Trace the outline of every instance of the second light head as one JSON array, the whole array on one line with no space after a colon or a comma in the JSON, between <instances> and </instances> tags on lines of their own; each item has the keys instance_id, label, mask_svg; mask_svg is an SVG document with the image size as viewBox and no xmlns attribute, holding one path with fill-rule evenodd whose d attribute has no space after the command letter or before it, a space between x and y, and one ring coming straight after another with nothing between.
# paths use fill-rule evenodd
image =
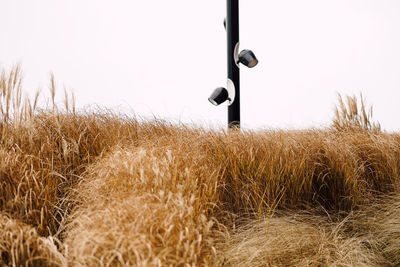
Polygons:
<instances>
[{"instance_id":1,"label":"second light head","mask_svg":"<svg viewBox=\"0 0 400 267\"><path fill-rule=\"evenodd\" d=\"M258 60L255 55L251 50L244 50L240 52L238 56L239 60L239 62L248 67L251 68L255 67L258 63Z\"/></svg>"}]
</instances>

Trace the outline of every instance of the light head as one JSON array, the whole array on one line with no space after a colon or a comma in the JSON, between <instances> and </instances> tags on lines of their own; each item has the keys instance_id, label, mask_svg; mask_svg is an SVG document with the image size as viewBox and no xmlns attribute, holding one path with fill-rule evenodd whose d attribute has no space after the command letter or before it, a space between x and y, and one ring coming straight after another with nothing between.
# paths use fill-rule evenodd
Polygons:
<instances>
[{"instance_id":1,"label":"light head","mask_svg":"<svg viewBox=\"0 0 400 267\"><path fill-rule=\"evenodd\" d=\"M239 57L239 62L248 67L251 68L255 67L258 63L258 60L255 55L251 50L245 50L241 51L238 57Z\"/></svg>"},{"instance_id":2,"label":"light head","mask_svg":"<svg viewBox=\"0 0 400 267\"><path fill-rule=\"evenodd\" d=\"M226 89L222 87L218 87L220 88L216 88L208 99L213 105L217 106L223 103L228 100L229 100L229 95L227 89Z\"/></svg>"}]
</instances>

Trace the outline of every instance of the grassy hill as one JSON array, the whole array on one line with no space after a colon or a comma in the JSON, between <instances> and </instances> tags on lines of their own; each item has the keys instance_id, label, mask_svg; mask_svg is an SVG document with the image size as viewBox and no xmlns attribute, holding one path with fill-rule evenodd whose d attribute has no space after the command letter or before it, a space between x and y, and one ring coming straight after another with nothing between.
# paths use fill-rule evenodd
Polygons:
<instances>
[{"instance_id":1,"label":"grassy hill","mask_svg":"<svg viewBox=\"0 0 400 267\"><path fill-rule=\"evenodd\" d=\"M381 131L379 125L371 123L370 115L362 102L360 106L356 98L341 99L331 127L322 129L297 130L239 131L209 130L155 120L144 122L106 110L76 112L72 97L66 96L63 107L57 106L54 101L55 85L52 77L50 107L43 109L38 107L38 95L32 100L22 98L21 77L19 67L2 74L0 83L0 265L13 266L282 266L400 266L400 135Z\"/></svg>"}]
</instances>

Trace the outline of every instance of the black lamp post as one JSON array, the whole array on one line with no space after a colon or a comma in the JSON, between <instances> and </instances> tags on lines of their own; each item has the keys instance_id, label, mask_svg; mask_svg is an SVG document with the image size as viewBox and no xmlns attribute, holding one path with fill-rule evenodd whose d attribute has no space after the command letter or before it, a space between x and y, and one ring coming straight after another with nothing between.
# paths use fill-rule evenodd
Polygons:
<instances>
[{"instance_id":1,"label":"black lamp post","mask_svg":"<svg viewBox=\"0 0 400 267\"><path fill-rule=\"evenodd\" d=\"M219 105L228 100L228 128L240 128L240 77L239 62L251 68L257 65L258 61L254 54L251 50L243 50L239 55L239 0L227 0L227 17L224 23L227 34L227 55L228 77L227 88L220 87L215 90L209 98L210 102L215 105Z\"/></svg>"}]
</instances>

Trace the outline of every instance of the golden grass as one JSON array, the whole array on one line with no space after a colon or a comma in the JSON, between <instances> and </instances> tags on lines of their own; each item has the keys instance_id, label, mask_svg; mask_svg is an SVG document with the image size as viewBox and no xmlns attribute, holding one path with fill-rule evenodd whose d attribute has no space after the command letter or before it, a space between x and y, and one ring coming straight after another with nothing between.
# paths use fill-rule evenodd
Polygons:
<instances>
[{"instance_id":1,"label":"golden grass","mask_svg":"<svg viewBox=\"0 0 400 267\"><path fill-rule=\"evenodd\" d=\"M147 151L142 148L119 150L99 161L91 169L86 181L78 189L80 203L71 216L73 218L66 232L65 245L68 249L74 264L91 266L97 263L117 265L137 265L141 266L156 265L208 265L209 259L213 253L213 239L217 234L213 235L214 220L207 218L203 207L199 207L199 190L193 173L187 168L183 173L180 166L183 159L175 157L170 151L157 155L156 151Z\"/></svg>"},{"instance_id":2,"label":"golden grass","mask_svg":"<svg viewBox=\"0 0 400 267\"><path fill-rule=\"evenodd\" d=\"M233 234L230 240L221 248L225 253L224 262L226 266L367 266L380 266L381 261L377 255L366 249L364 245L365 239L358 237L347 237L341 233L340 224L327 224L326 219L316 216L306 216L302 215L294 216L287 215L282 217L269 218L258 222L250 222Z\"/></svg>"},{"instance_id":3,"label":"golden grass","mask_svg":"<svg viewBox=\"0 0 400 267\"><path fill-rule=\"evenodd\" d=\"M11 214L17 218L36 227L41 234L56 233L59 224L68 208L64 202L68 189L78 181L86 166L112 146L136 135L136 121L121 117L116 118L112 113L99 113L77 114L69 110L60 112L54 103L54 94L55 88L51 86L53 107L49 110L37 110L38 95L36 95L33 106L29 100L22 101L20 92L21 82L19 76L19 69L15 68L7 75L3 73L0 84L1 114L0 128L1 132L0 140L1 154L0 164L1 184L1 193L0 206L1 210Z\"/></svg>"},{"instance_id":4,"label":"golden grass","mask_svg":"<svg viewBox=\"0 0 400 267\"><path fill-rule=\"evenodd\" d=\"M56 246L56 240L50 237L48 238L41 237L34 228L12 219L0 212L0 250L1 254L0 261L0 266L23 266L27 265L32 266L58 266L67 265L64 257L58 250Z\"/></svg>"},{"instance_id":5,"label":"golden grass","mask_svg":"<svg viewBox=\"0 0 400 267\"><path fill-rule=\"evenodd\" d=\"M0 242L1 264L13 266L25 265L86 266L358 266L397 266L400 253L400 210L397 199L400 173L400 135L381 131L379 125L371 122L371 113L366 112L364 101L358 106L356 97L347 98L347 104L340 98L336 115L331 128L296 131L273 130L260 132L248 131L215 131L158 121L140 122L135 119L104 110L90 111L76 111L72 100L66 95L63 109L55 103L55 81L52 75L50 85L51 105L43 110L38 107L39 94L32 100L22 98L21 74L18 67L1 75L0 86L0 208L2 224ZM387 194L393 194L392 198L383 198Z\"/></svg>"},{"instance_id":6,"label":"golden grass","mask_svg":"<svg viewBox=\"0 0 400 267\"><path fill-rule=\"evenodd\" d=\"M322 215L325 211L311 208L307 211L301 211L279 212L273 217L248 222L234 231L228 239L217 249L222 252L221 258L227 266L400 266L400 201L399 194L397 193L375 199L373 205L361 206L355 211L344 214L328 214Z\"/></svg>"}]
</instances>

